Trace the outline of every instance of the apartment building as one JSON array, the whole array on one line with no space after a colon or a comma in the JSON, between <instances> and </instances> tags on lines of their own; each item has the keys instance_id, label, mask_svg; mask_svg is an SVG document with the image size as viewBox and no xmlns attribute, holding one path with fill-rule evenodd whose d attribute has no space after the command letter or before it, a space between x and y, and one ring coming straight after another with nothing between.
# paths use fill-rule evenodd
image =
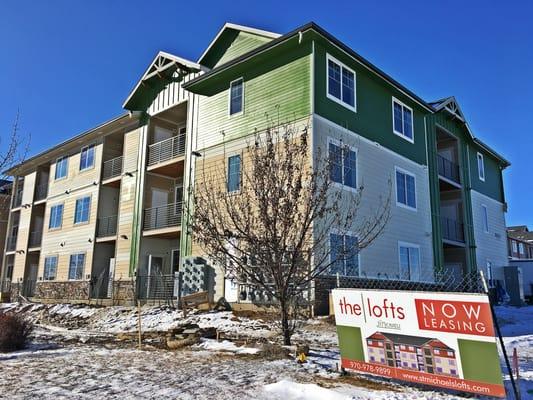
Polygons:
<instances>
[{"instance_id":1,"label":"apartment building","mask_svg":"<svg viewBox=\"0 0 533 400\"><path fill-rule=\"evenodd\" d=\"M520 226L512 226L507 228L508 248L508 255L510 259L533 259L533 232L530 232L527 226L524 225Z\"/></svg>"},{"instance_id":2,"label":"apartment building","mask_svg":"<svg viewBox=\"0 0 533 400\"><path fill-rule=\"evenodd\" d=\"M184 210L192 207L190 194L202 165L223 165L220 160L229 160L228 191L238 184L243 166L242 152L249 137L275 123L289 123L309 129L312 148L343 153L342 164L331 174L338 190L353 190L362 185L366 188L360 212L369 214L377 200L390 193L392 197L391 219L384 233L354 259L337 266L339 275L407 281L433 281L436 270L460 278L465 274L482 268L491 276L499 273L497 267L506 265L505 203L502 173L509 163L473 135L455 97L426 102L317 25L311 22L284 35L232 24L224 25L196 62L163 52L158 53L122 105L128 113L81 134L9 170L16 182L9 219L10 234L6 242L5 263L13 267L1 277L26 296L44 298L76 297L81 300L94 297L130 298L134 289L146 298L169 294L177 296L174 274L188 263L201 265L209 271L209 288L215 298L223 295L237 302L238 285L226 281L223 266L210 265L209 256L193 241ZM339 237L332 232L331 243L357 243L357 237Z\"/></svg>"}]
</instances>

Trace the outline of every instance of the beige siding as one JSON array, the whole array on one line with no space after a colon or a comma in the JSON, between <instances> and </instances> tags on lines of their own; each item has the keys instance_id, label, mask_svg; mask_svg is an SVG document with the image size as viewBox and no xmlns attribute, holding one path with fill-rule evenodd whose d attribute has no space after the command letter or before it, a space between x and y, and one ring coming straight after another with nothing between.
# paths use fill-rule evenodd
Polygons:
<instances>
[{"instance_id":1,"label":"beige siding","mask_svg":"<svg viewBox=\"0 0 533 400\"><path fill-rule=\"evenodd\" d=\"M151 115L158 113L177 104L187 100L193 95L182 88L182 84L183 84L193 79L201 74L200 72L197 73L191 73L184 77L182 82L173 82L167 85L157 96L148 108L147 112ZM178 76L175 72L174 77Z\"/></svg>"}]
</instances>

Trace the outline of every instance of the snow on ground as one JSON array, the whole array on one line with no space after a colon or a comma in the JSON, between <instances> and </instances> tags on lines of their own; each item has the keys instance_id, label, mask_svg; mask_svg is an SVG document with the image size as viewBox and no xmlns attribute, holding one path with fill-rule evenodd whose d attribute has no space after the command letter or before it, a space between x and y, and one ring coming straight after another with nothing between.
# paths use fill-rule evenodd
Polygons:
<instances>
[{"instance_id":1,"label":"snow on ground","mask_svg":"<svg viewBox=\"0 0 533 400\"><path fill-rule=\"evenodd\" d=\"M137 329L138 317L136 308L124 307L91 307L76 305L35 305L0 304L0 310L22 312L37 323L34 341L28 349L14 353L0 354L0 399L143 399L147 398L170 399L271 399L275 400L414 399L465 399L457 394L441 393L389 382L385 379L352 375L343 378L338 372L339 355L335 327L326 320L319 318L307 321L294 337L295 341L311 344L311 352L306 363L300 364L282 356L269 358L268 349L261 351L261 343L273 340L277 335L273 322L237 316L230 312L196 312L184 319L182 312L166 306L146 306L142 308L142 331L166 331L180 325L197 324L201 328L215 328L222 333L223 341L204 339L197 345L176 351L155 349L148 346L143 350L134 349L131 343L119 348L114 336L120 332L133 332ZM496 311L505 339L506 348L509 356L515 347L519 354L523 399L533 398L533 308L496 307ZM509 379L502 361L502 369L509 389ZM236 342L227 339L241 339Z\"/></svg>"}]
</instances>

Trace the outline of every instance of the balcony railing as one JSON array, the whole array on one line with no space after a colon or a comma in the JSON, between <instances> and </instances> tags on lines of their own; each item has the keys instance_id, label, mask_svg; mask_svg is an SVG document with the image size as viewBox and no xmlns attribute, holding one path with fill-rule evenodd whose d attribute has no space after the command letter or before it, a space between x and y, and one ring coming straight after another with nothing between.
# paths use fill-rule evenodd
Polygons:
<instances>
[{"instance_id":1,"label":"balcony railing","mask_svg":"<svg viewBox=\"0 0 533 400\"><path fill-rule=\"evenodd\" d=\"M23 191L21 190L16 193L15 194L13 200L13 208L15 208L21 206L22 202Z\"/></svg>"},{"instance_id":2,"label":"balcony railing","mask_svg":"<svg viewBox=\"0 0 533 400\"><path fill-rule=\"evenodd\" d=\"M460 170L459 165L438 154L437 156L438 166L438 174L456 183L460 183Z\"/></svg>"},{"instance_id":3,"label":"balcony railing","mask_svg":"<svg viewBox=\"0 0 533 400\"><path fill-rule=\"evenodd\" d=\"M176 203L169 204L161 206L145 209L144 213L143 230L149 230L165 228L177 226L181 223L182 205L181 201Z\"/></svg>"},{"instance_id":4,"label":"balcony railing","mask_svg":"<svg viewBox=\"0 0 533 400\"><path fill-rule=\"evenodd\" d=\"M7 243L6 250L9 251L14 251L16 248L17 240L17 236L9 236L6 241Z\"/></svg>"},{"instance_id":5,"label":"balcony railing","mask_svg":"<svg viewBox=\"0 0 533 400\"><path fill-rule=\"evenodd\" d=\"M48 190L48 183L44 183L36 186L35 190L34 201L37 201L42 200L47 198Z\"/></svg>"},{"instance_id":6,"label":"balcony railing","mask_svg":"<svg viewBox=\"0 0 533 400\"><path fill-rule=\"evenodd\" d=\"M444 217L441 217L441 227L442 231L443 239L464 243L464 224L453 219L448 218Z\"/></svg>"},{"instance_id":7,"label":"balcony railing","mask_svg":"<svg viewBox=\"0 0 533 400\"><path fill-rule=\"evenodd\" d=\"M41 246L42 238L42 231L33 231L35 232L30 232L29 237L29 243L28 247L30 248L39 247Z\"/></svg>"},{"instance_id":8,"label":"balcony railing","mask_svg":"<svg viewBox=\"0 0 533 400\"><path fill-rule=\"evenodd\" d=\"M116 177L122 174L123 164L123 156L120 156L104 162L103 169L103 180L104 180Z\"/></svg>"},{"instance_id":9,"label":"balcony railing","mask_svg":"<svg viewBox=\"0 0 533 400\"><path fill-rule=\"evenodd\" d=\"M185 153L185 134L181 134L165 140L149 145L148 154L148 166L152 166L175 158L181 156Z\"/></svg>"},{"instance_id":10,"label":"balcony railing","mask_svg":"<svg viewBox=\"0 0 533 400\"><path fill-rule=\"evenodd\" d=\"M109 216L98 218L97 223L97 237L115 236L117 232L117 215L112 215L114 216Z\"/></svg>"}]
</instances>

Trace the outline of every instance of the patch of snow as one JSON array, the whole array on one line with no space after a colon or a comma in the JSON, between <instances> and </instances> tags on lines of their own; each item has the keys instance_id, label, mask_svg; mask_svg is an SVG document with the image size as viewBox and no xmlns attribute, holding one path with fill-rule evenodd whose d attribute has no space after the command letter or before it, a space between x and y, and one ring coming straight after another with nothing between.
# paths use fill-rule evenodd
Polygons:
<instances>
[{"instance_id":1,"label":"patch of snow","mask_svg":"<svg viewBox=\"0 0 533 400\"><path fill-rule=\"evenodd\" d=\"M291 400L348 400L356 398L352 396L345 395L331 389L327 389L314 384L303 384L285 380L283 380L278 382L271 384L265 386L264 390L276 399ZM375 398L366 396L367 397L357 397L357 398Z\"/></svg>"},{"instance_id":2,"label":"patch of snow","mask_svg":"<svg viewBox=\"0 0 533 400\"><path fill-rule=\"evenodd\" d=\"M194 347L199 348L204 350L224 352L228 352L238 354L256 354L261 351L259 348L254 348L241 346L241 347L235 345L235 343L227 340L224 340L220 342L214 339L202 339L202 342Z\"/></svg>"}]
</instances>

